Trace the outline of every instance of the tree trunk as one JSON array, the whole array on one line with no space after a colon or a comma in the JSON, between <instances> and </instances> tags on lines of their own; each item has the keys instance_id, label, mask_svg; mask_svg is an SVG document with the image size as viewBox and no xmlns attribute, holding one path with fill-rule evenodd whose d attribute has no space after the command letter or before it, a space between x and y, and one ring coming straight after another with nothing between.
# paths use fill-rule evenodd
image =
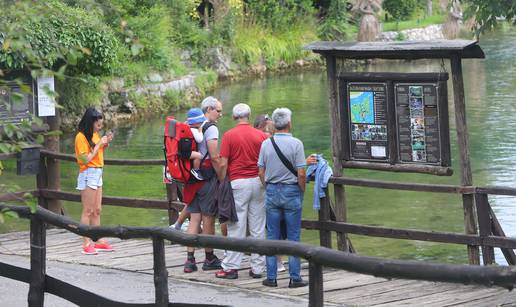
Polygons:
<instances>
[{"instance_id":1,"label":"tree trunk","mask_svg":"<svg viewBox=\"0 0 516 307\"><path fill-rule=\"evenodd\" d=\"M427 15L428 17L432 16L433 12L432 11L433 7L432 9L433 1L431 0L427 0Z\"/></svg>"}]
</instances>

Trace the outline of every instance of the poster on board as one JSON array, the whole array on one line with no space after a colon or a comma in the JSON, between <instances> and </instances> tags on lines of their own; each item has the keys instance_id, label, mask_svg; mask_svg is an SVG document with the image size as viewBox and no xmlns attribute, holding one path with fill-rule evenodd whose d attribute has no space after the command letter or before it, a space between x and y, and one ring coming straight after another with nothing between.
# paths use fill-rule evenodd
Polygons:
<instances>
[{"instance_id":1,"label":"poster on board","mask_svg":"<svg viewBox=\"0 0 516 307\"><path fill-rule=\"evenodd\" d=\"M42 117L45 116L55 116L55 100L54 96L48 94L54 91L54 77L37 77L37 98L38 112L38 116Z\"/></svg>"}]
</instances>

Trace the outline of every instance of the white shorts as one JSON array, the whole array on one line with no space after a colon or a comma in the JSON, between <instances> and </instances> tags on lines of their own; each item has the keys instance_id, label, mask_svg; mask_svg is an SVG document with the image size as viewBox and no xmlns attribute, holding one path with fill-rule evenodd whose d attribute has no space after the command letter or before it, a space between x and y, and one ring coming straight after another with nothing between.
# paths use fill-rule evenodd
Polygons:
<instances>
[{"instance_id":1,"label":"white shorts","mask_svg":"<svg viewBox=\"0 0 516 307\"><path fill-rule=\"evenodd\" d=\"M102 187L103 183L102 178L103 168L94 168L90 167L85 170L84 171L79 173L77 180L77 185L76 189L79 190L83 190L87 188L85 187L90 187L90 188L95 190L99 187Z\"/></svg>"}]
</instances>

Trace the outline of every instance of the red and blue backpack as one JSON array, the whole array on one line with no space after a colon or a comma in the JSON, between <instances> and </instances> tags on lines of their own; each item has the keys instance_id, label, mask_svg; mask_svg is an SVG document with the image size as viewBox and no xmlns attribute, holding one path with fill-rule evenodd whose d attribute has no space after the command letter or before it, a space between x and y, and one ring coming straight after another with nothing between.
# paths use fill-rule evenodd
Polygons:
<instances>
[{"instance_id":1,"label":"red and blue backpack","mask_svg":"<svg viewBox=\"0 0 516 307\"><path fill-rule=\"evenodd\" d=\"M165 181L169 182L173 181L181 183L191 183L197 181L190 172L193 167L193 162L190 158L192 151L197 151L198 147L188 123L178 121L172 116L167 116L164 131L164 147L163 147L165 158ZM202 129L203 134L213 123L206 123ZM203 157L202 161L204 161L208 154Z\"/></svg>"}]
</instances>

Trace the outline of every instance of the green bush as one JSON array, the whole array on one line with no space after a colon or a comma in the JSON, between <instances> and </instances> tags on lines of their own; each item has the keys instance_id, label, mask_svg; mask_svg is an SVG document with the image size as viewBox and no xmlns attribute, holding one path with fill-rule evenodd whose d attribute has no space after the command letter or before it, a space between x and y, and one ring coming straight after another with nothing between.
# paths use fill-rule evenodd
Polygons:
<instances>
[{"instance_id":1,"label":"green bush","mask_svg":"<svg viewBox=\"0 0 516 307\"><path fill-rule=\"evenodd\" d=\"M8 14L3 14L0 20L0 40L2 44L7 40L22 43L23 49L14 43L0 50L0 66L10 69L19 69L25 66L27 61L40 63L44 67L57 70L64 64L63 59L74 67L69 67L68 74L82 74L87 73L97 75L103 75L111 73L118 60L117 56L119 44L112 30L101 22L99 22L99 16L79 8L72 8L58 1L54 0L43 3L35 3L30 7L17 7L25 11L26 15L38 15L22 19L11 19L15 17ZM19 26L18 37L11 37L5 31L7 27L6 24Z\"/></svg>"},{"instance_id":2,"label":"green bush","mask_svg":"<svg viewBox=\"0 0 516 307\"><path fill-rule=\"evenodd\" d=\"M353 28L349 22L350 15L347 9L348 0L333 0L326 11L326 15L322 19L319 25L318 29L319 37L324 40L333 40L342 41L347 39Z\"/></svg>"},{"instance_id":3,"label":"green bush","mask_svg":"<svg viewBox=\"0 0 516 307\"><path fill-rule=\"evenodd\" d=\"M240 24L237 28L235 38L233 44L233 58L237 63L249 66L260 63L263 59L267 68L276 68L278 64L282 61L288 64L292 64L296 60L304 56L309 53L303 50L302 46L316 39L316 36L314 32L313 19L308 19L303 22L292 24L289 31L281 32L273 32L264 28L257 24Z\"/></svg>"},{"instance_id":4,"label":"green bush","mask_svg":"<svg viewBox=\"0 0 516 307\"><path fill-rule=\"evenodd\" d=\"M397 21L409 19L415 11L417 7L417 0L384 0L382 5L384 10L385 10Z\"/></svg>"},{"instance_id":5,"label":"green bush","mask_svg":"<svg viewBox=\"0 0 516 307\"><path fill-rule=\"evenodd\" d=\"M302 20L305 17L314 13L313 5L311 0L285 0L281 1L273 0L248 0L248 8L249 12L256 20L260 24L275 31L284 31L289 29L292 24Z\"/></svg>"},{"instance_id":6,"label":"green bush","mask_svg":"<svg viewBox=\"0 0 516 307\"><path fill-rule=\"evenodd\" d=\"M82 114L87 106L91 106L100 105L102 97L104 93L101 88L101 80L97 77L89 75L84 75L73 78L68 78L61 81L57 79L56 86L56 90L59 94L58 103L64 107L65 113L78 115Z\"/></svg>"}]
</instances>

